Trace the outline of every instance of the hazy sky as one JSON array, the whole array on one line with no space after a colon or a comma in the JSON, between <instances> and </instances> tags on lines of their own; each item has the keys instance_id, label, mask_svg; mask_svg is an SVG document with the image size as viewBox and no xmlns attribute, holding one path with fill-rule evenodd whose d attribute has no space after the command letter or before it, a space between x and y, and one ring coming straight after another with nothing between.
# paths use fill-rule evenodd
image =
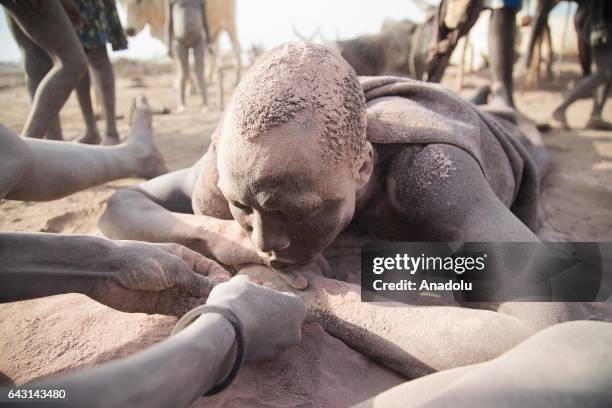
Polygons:
<instances>
[{"instance_id":1,"label":"hazy sky","mask_svg":"<svg viewBox=\"0 0 612 408\"><path fill-rule=\"evenodd\" d=\"M364 33L376 32L385 18L421 20L423 16L419 9L409 0L378 0L374 2L362 0L237 0L237 20L238 34L242 47L246 50L254 44L268 48L287 41L296 40L291 27L292 22L303 35L309 36L318 25L328 40L334 40L337 35L347 38ZM130 41L129 50L113 55L134 58L151 58L162 57L166 54L164 46L158 41L150 37L145 31ZM20 54L9 32L3 10L0 19L0 62L19 62ZM222 46L227 49L229 42L222 34Z\"/></svg>"},{"instance_id":2,"label":"hazy sky","mask_svg":"<svg viewBox=\"0 0 612 408\"><path fill-rule=\"evenodd\" d=\"M267 48L288 41L297 40L292 29L292 23L302 35L308 36L319 26L326 40L334 40L338 37L349 38L360 34L377 32L383 21L387 18L398 19L411 19L418 22L423 18L423 13L409 0L237 0L237 24L239 38L244 51L255 45ZM166 54L165 47L146 32L142 32L137 36L130 39L129 50L112 54L112 57L145 58L164 58ZM0 17L0 62L17 62L20 58L20 54L8 30L2 9ZM229 42L224 34L222 37L222 48L229 48ZM439 0L426 0L436 5ZM321 41L320 37L316 40Z\"/></svg>"}]
</instances>

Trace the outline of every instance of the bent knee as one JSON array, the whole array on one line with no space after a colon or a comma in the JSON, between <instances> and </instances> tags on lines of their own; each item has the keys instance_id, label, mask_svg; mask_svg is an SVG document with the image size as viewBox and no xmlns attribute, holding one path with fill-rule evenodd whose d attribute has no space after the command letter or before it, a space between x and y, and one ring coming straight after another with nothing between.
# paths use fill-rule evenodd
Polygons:
<instances>
[{"instance_id":1,"label":"bent knee","mask_svg":"<svg viewBox=\"0 0 612 408\"><path fill-rule=\"evenodd\" d=\"M67 77L72 78L75 84L79 82L87 72L87 59L84 53L81 49L79 54L76 52L67 57L63 58L59 60L60 71Z\"/></svg>"}]
</instances>

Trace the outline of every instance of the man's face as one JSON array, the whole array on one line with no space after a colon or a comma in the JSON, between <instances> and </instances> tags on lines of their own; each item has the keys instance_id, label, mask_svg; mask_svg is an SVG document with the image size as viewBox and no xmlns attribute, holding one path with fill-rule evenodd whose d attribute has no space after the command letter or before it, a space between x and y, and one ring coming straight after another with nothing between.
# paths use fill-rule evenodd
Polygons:
<instances>
[{"instance_id":1,"label":"man's face","mask_svg":"<svg viewBox=\"0 0 612 408\"><path fill-rule=\"evenodd\" d=\"M332 242L351 220L355 209L355 177L350 165L342 163L334 166L322 157L319 138L320 126L304 114L299 114L292 120L259 136L255 143L242 140L230 119L226 121L218 148L219 187L228 202L234 218L249 235L260 256L274 267L280 267L309 262Z\"/></svg>"}]
</instances>

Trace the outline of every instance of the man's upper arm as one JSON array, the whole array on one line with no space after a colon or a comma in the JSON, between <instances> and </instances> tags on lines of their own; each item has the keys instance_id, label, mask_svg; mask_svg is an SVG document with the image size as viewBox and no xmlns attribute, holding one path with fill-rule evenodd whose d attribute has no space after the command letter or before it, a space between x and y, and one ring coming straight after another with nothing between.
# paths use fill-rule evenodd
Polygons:
<instances>
[{"instance_id":1,"label":"man's upper arm","mask_svg":"<svg viewBox=\"0 0 612 408\"><path fill-rule=\"evenodd\" d=\"M150 200L172 212L187 213L192 213L191 202L191 197L193 186L192 175L200 162L198 162L192 167L179 170L152 179L135 187L130 188L127 190L137 191L147 196Z\"/></svg>"},{"instance_id":2,"label":"man's upper arm","mask_svg":"<svg viewBox=\"0 0 612 408\"><path fill-rule=\"evenodd\" d=\"M190 168L179 170L148 181L132 189L144 194L157 204L173 212L202 214L222 219L232 219L228 204L217 185L218 173L216 166L216 150L213 142L204 156Z\"/></svg>"},{"instance_id":3,"label":"man's upper arm","mask_svg":"<svg viewBox=\"0 0 612 408\"><path fill-rule=\"evenodd\" d=\"M500 201L490 187L480 167L474 158L462 149L451 145L432 144L426 146L419 152L402 154L394 161L388 180L388 188L391 200L398 210L422 229L423 236L430 240L445 241L476 242L537 241L537 237Z\"/></svg>"}]
</instances>

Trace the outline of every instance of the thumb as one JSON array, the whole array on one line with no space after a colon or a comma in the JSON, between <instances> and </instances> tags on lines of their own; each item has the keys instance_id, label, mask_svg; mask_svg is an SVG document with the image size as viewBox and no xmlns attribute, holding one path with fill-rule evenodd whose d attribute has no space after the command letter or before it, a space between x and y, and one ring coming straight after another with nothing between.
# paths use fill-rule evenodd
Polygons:
<instances>
[{"instance_id":1,"label":"thumb","mask_svg":"<svg viewBox=\"0 0 612 408\"><path fill-rule=\"evenodd\" d=\"M218 263L202 255L198 254L193 264L193 269L195 273L200 275L209 277L209 279L217 283L225 282L231 278L231 274Z\"/></svg>"},{"instance_id":2,"label":"thumb","mask_svg":"<svg viewBox=\"0 0 612 408\"><path fill-rule=\"evenodd\" d=\"M207 296L216 284L216 283L204 276L192 272L187 275L186 279L178 283L178 286L182 289L188 292L192 295L196 297L202 297Z\"/></svg>"}]
</instances>

